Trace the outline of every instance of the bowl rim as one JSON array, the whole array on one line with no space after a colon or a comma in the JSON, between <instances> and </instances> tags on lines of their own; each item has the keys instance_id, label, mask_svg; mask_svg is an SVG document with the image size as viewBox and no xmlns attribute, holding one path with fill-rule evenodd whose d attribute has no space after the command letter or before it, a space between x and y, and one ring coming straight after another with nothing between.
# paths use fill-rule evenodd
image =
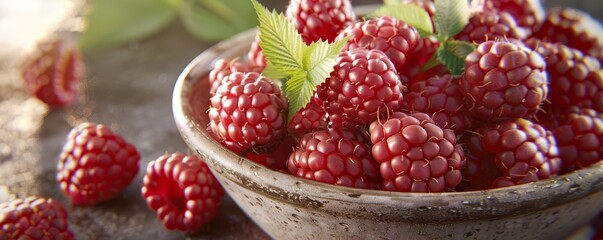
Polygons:
<instances>
[{"instance_id":1,"label":"bowl rim","mask_svg":"<svg viewBox=\"0 0 603 240\"><path fill-rule=\"evenodd\" d=\"M250 41L256 35L257 29L251 29L218 43L204 51L188 64L178 77L173 90L172 104L174 119L182 138L191 149L207 163L214 174L222 176L239 185L271 198L307 206L313 204L324 205L313 201L328 201L335 200L358 204L391 204L391 208L414 208L422 206L437 206L442 210L458 207L466 208L478 206L486 206L492 203L500 203L496 213L484 213L476 210L473 218L494 218L509 214L514 215L560 205L584 198L593 193L603 191L603 160L588 167L548 179L520 185L485 190L433 193L394 192L381 190L359 189L328 184L310 180L270 169L229 151L211 137L204 125L196 121L188 101L193 88L203 76L208 74L213 63L219 56L229 56L248 48ZM284 190L289 186L294 190ZM541 194L544 190L548 194ZM293 192L295 196L289 195Z\"/></svg>"}]
</instances>

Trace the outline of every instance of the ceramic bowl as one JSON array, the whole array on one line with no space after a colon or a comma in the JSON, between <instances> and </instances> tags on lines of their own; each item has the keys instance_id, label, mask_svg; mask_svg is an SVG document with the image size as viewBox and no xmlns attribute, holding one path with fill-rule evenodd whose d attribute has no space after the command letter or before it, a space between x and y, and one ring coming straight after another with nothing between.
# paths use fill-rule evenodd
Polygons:
<instances>
[{"instance_id":1,"label":"ceramic bowl","mask_svg":"<svg viewBox=\"0 0 603 240\"><path fill-rule=\"evenodd\" d=\"M462 238L481 239L555 239L562 238L586 223L603 208L603 162L575 172L547 180L517 186L481 191L437 193L403 193L349 188L315 182L272 170L239 156L223 147L210 136L206 129L208 122L206 111L209 105L209 84L207 76L216 59L223 58L243 57L254 37L256 30L250 30L217 44L202 53L185 68L176 83L173 95L173 111L176 124L184 140L191 149L208 164L214 174L230 196L246 214L270 236L276 239L454 239Z\"/></svg>"}]
</instances>

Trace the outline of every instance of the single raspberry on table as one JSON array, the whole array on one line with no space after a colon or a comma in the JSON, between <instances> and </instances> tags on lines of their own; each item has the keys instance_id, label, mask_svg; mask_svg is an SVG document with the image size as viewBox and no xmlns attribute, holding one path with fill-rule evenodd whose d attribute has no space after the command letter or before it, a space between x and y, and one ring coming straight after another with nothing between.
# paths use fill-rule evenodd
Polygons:
<instances>
[{"instance_id":1,"label":"single raspberry on table","mask_svg":"<svg viewBox=\"0 0 603 240\"><path fill-rule=\"evenodd\" d=\"M356 22L356 16L350 0L290 0L285 12L286 18L295 25L297 31L301 34L303 41L307 44L321 40L331 42L335 39L341 30Z\"/></svg>"},{"instance_id":2,"label":"single raspberry on table","mask_svg":"<svg viewBox=\"0 0 603 240\"><path fill-rule=\"evenodd\" d=\"M492 11L505 12L513 16L518 26L527 29L527 34L531 35L533 31L539 28L545 18L546 13L541 0L471 0L472 7L475 7L479 9L484 9Z\"/></svg>"},{"instance_id":3,"label":"single raspberry on table","mask_svg":"<svg viewBox=\"0 0 603 240\"><path fill-rule=\"evenodd\" d=\"M338 126L345 125L352 126L362 124L369 124L379 117L395 111L401 107L403 98L402 92L403 86L392 63L382 51L359 48L340 53L333 70L323 84L319 86L316 93L329 117L331 123Z\"/></svg>"},{"instance_id":4,"label":"single raspberry on table","mask_svg":"<svg viewBox=\"0 0 603 240\"><path fill-rule=\"evenodd\" d=\"M79 125L71 130L61 153L57 171L57 180L61 189L71 200L73 204L94 204L115 198L131 182L138 172L140 155L135 146L127 142L119 135L115 133L107 125L86 122Z\"/></svg>"},{"instance_id":5,"label":"single raspberry on table","mask_svg":"<svg viewBox=\"0 0 603 240\"><path fill-rule=\"evenodd\" d=\"M409 91L404 98L408 110L412 112L421 112L429 114L437 125L442 128L448 128L453 129L457 137L462 135L466 129L471 128L472 122L472 118L465 112L463 96L459 89L459 79L448 75L436 76L424 80L411 82Z\"/></svg>"},{"instance_id":6,"label":"single raspberry on table","mask_svg":"<svg viewBox=\"0 0 603 240\"><path fill-rule=\"evenodd\" d=\"M28 197L24 199L18 199L8 202L0 203L0 239L50 239L65 240L74 239L73 233L69 230L68 225L67 213L63 206L58 202L52 199L48 199L39 197Z\"/></svg>"},{"instance_id":7,"label":"single raspberry on table","mask_svg":"<svg viewBox=\"0 0 603 240\"><path fill-rule=\"evenodd\" d=\"M519 39L524 39L528 37L528 31L524 28L517 25L513 16L506 12L501 12L484 10L473 13L468 23L463 30L456 35L454 39L465 41L480 43L490 40Z\"/></svg>"},{"instance_id":8,"label":"single raspberry on table","mask_svg":"<svg viewBox=\"0 0 603 240\"><path fill-rule=\"evenodd\" d=\"M469 112L476 117L488 121L500 121L512 118L531 118L539 108L540 104L547 98L548 88L548 83L545 72L545 63L542 57L537 53L510 42L498 41L486 41L478 46L476 50L469 54L465 60L465 70L460 79L460 89L464 96Z\"/></svg>"},{"instance_id":9,"label":"single raspberry on table","mask_svg":"<svg viewBox=\"0 0 603 240\"><path fill-rule=\"evenodd\" d=\"M371 151L374 158L380 165L380 172L383 179L381 186L383 190L405 192L437 192L452 191L462 180L461 171L465 163L464 151L456 141L456 136L452 130L439 128L432 119L426 113L415 113L408 115L397 111L387 119L376 120L369 127L370 140L373 144Z\"/></svg>"},{"instance_id":10,"label":"single raspberry on table","mask_svg":"<svg viewBox=\"0 0 603 240\"><path fill-rule=\"evenodd\" d=\"M288 101L282 93L281 88L272 81L254 72L245 73L235 72L224 78L223 82L217 90L215 95L210 100L211 104L208 111L209 121L209 129L218 141L232 151L238 153L255 148L266 147L279 141L287 132L287 123Z\"/></svg>"},{"instance_id":11,"label":"single raspberry on table","mask_svg":"<svg viewBox=\"0 0 603 240\"><path fill-rule=\"evenodd\" d=\"M355 23L342 31L336 39L343 39L344 37L351 36L347 43L342 51L346 51L357 48L375 49L383 51L392 62L398 72L403 72L407 59L407 55L412 52L420 40L420 36L416 29L405 22L401 20L386 16L382 16Z\"/></svg>"},{"instance_id":12,"label":"single raspberry on table","mask_svg":"<svg viewBox=\"0 0 603 240\"><path fill-rule=\"evenodd\" d=\"M546 63L546 70L548 74L550 94L548 98L553 105L560 108L568 108L574 106L585 108L592 108L599 112L603 112L603 73L600 65L598 61L592 57L586 56L578 50L559 43L553 43L543 42L534 38L526 40L526 45L543 56Z\"/></svg>"},{"instance_id":13,"label":"single raspberry on table","mask_svg":"<svg viewBox=\"0 0 603 240\"><path fill-rule=\"evenodd\" d=\"M261 73L265 67L257 66L238 61L238 59L231 60L225 59L218 59L214 64L213 68L209 73L208 77L210 84L210 94L211 96L215 95L216 91L223 81L227 81L230 74L234 72L243 72L241 73L254 72Z\"/></svg>"},{"instance_id":14,"label":"single raspberry on table","mask_svg":"<svg viewBox=\"0 0 603 240\"><path fill-rule=\"evenodd\" d=\"M555 7L548 10L546 18L541 26L532 36L547 42L560 43L572 48L582 51L584 54L598 58L599 61L603 60L600 53L603 51L603 28L599 22L586 13L579 10L570 8Z\"/></svg>"},{"instance_id":15,"label":"single raspberry on table","mask_svg":"<svg viewBox=\"0 0 603 240\"><path fill-rule=\"evenodd\" d=\"M216 217L224 195L223 189L206 164L194 155L186 155L179 153L168 154L166 153L148 164L146 173L143 179L143 185L141 192L149 208L157 212L157 216L163 223L166 228L170 230L178 230L188 232L197 232L202 226L211 221Z\"/></svg>"},{"instance_id":16,"label":"single raspberry on table","mask_svg":"<svg viewBox=\"0 0 603 240\"><path fill-rule=\"evenodd\" d=\"M467 167L463 175L468 182L468 189L477 190L502 187L523 184L549 178L560 173L561 165L558 148L552 133L541 126L525 119L516 118L488 125L473 133L466 134L462 141L467 149Z\"/></svg>"},{"instance_id":17,"label":"single raspberry on table","mask_svg":"<svg viewBox=\"0 0 603 240\"><path fill-rule=\"evenodd\" d=\"M559 126L551 130L556 140L562 162L562 173L566 173L571 171L589 166L603 159L603 113L597 112L591 109L572 107L561 114Z\"/></svg>"},{"instance_id":18,"label":"single raspberry on table","mask_svg":"<svg viewBox=\"0 0 603 240\"><path fill-rule=\"evenodd\" d=\"M79 86L84 74L84 63L80 51L75 43L66 38L57 38L44 41L39 43L34 51L26 56L21 68L21 72L25 87L28 92L51 107L65 107L73 104L79 92Z\"/></svg>"},{"instance_id":19,"label":"single raspberry on table","mask_svg":"<svg viewBox=\"0 0 603 240\"><path fill-rule=\"evenodd\" d=\"M350 128L331 128L307 133L301 137L299 144L289 158L287 162L287 167L292 174L304 178L326 183L344 186L367 189L378 189L380 179L377 162L371 156L370 147L364 137L354 129Z\"/></svg>"}]
</instances>

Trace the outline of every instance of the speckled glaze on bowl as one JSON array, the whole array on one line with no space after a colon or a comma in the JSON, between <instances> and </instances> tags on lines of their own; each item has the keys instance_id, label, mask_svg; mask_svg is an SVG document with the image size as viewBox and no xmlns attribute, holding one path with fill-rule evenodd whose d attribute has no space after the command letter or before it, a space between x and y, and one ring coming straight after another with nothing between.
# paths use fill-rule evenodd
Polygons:
<instances>
[{"instance_id":1,"label":"speckled glaze on bowl","mask_svg":"<svg viewBox=\"0 0 603 240\"><path fill-rule=\"evenodd\" d=\"M227 192L249 217L255 221L267 234L276 239L495 239L560 239L586 223L603 208L603 163L562 176L547 180L518 186L482 191L439 193L403 193L355 189L324 184L303 179L266 168L226 150L210 136L206 130L208 120L206 112L209 102L209 86L207 75L216 59L243 56L253 39L256 30L250 30L218 44L199 55L184 70L177 81L173 95L173 109L175 121L183 138L190 148L207 163Z\"/></svg>"}]
</instances>

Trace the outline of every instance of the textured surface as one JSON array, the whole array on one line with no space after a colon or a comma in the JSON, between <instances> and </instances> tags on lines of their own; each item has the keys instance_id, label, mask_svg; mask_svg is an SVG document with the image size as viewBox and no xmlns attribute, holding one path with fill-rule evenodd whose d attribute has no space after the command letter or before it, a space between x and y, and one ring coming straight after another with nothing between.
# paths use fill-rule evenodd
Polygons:
<instances>
[{"instance_id":1,"label":"textured surface","mask_svg":"<svg viewBox=\"0 0 603 240\"><path fill-rule=\"evenodd\" d=\"M190 235L164 230L160 222L145 205L140 193L143 171L139 172L134 181L118 199L95 207L73 207L61 194L55 179L55 170L60 150L71 127L86 120L108 124L126 139L136 144L141 153L141 167L166 152L188 152L177 130L173 120L171 108L171 95L176 78L189 61L210 45L194 39L177 22L152 38L126 46L84 55L88 68L86 82L79 102L71 108L64 110L49 110L40 102L26 94L21 83L17 67L24 52L31 47L31 43L45 34L44 29L53 29L57 21L48 21L43 25L24 24L11 8L21 6L14 1L0 1L0 43L4 44L0 51L0 202L15 198L36 195L55 198L67 206L70 227L78 239L260 239L268 238L230 199L226 200L217 219L196 235ZM29 0L20 2L47 2L43 8L29 9L28 16L59 18L56 13L70 6L70 0ZM603 18L603 5L598 1L547 0L548 5L571 4L595 13L599 19ZM274 3L275 9L283 9L286 1L261 1ZM376 0L354 0L355 5L366 3L382 3ZM35 18L39 24L44 18Z\"/></svg>"}]
</instances>

